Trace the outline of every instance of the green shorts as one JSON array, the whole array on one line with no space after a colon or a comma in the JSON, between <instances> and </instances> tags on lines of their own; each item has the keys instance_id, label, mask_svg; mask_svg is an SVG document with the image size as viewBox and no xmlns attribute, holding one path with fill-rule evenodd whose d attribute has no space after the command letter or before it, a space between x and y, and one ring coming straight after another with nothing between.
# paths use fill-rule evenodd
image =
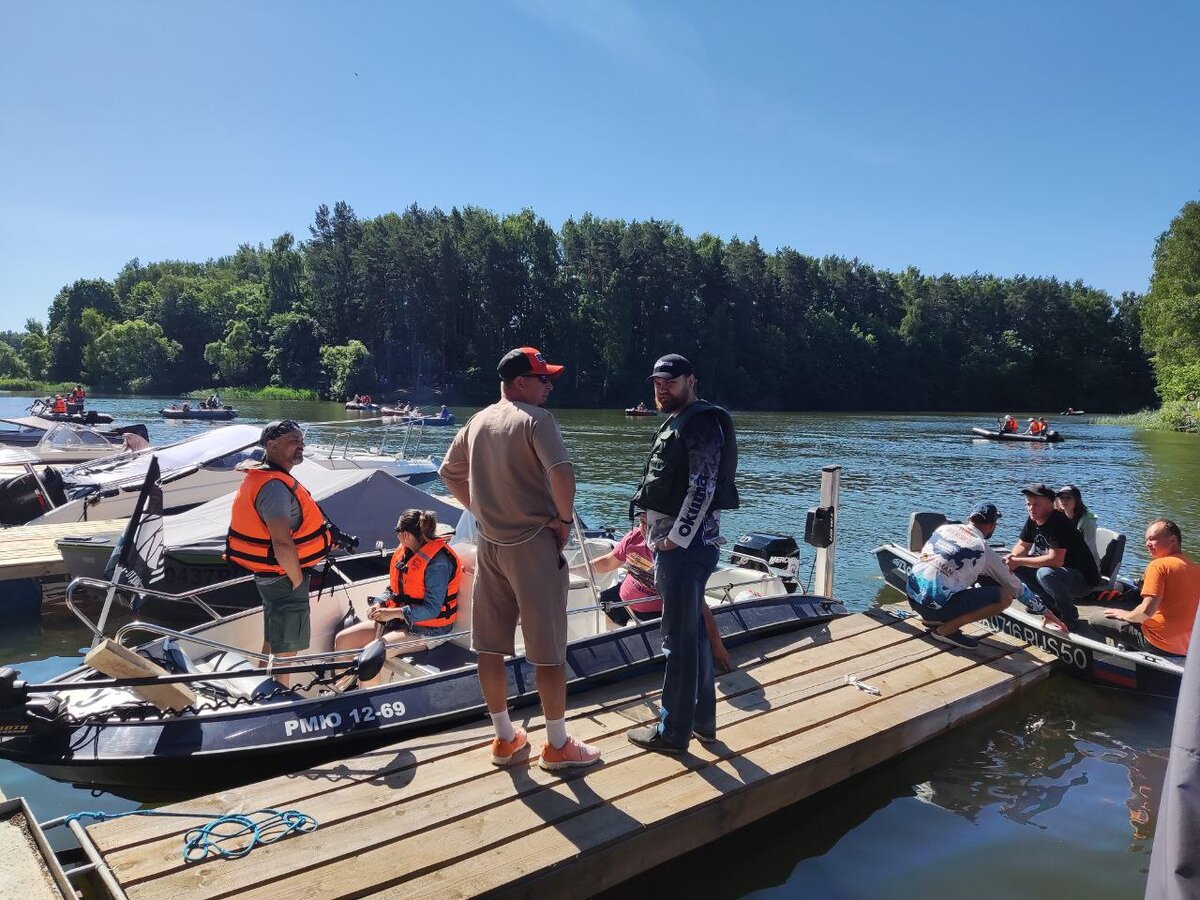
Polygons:
<instances>
[{"instance_id":1,"label":"green shorts","mask_svg":"<svg viewBox=\"0 0 1200 900\"><path fill-rule=\"evenodd\" d=\"M295 652L307 649L310 642L309 574L305 572L305 576L299 587L293 589L288 576L255 577L255 583L263 602L264 640L272 653Z\"/></svg>"}]
</instances>

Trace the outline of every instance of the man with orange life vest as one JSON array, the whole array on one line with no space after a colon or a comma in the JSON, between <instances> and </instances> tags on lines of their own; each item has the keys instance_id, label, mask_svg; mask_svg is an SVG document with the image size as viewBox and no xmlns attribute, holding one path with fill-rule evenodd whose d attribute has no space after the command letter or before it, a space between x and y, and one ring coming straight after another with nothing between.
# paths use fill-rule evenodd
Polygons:
<instances>
[{"instance_id":1,"label":"man with orange life vest","mask_svg":"<svg viewBox=\"0 0 1200 900\"><path fill-rule=\"evenodd\" d=\"M462 574L461 561L446 542L436 536L437 520L434 512L408 509L400 515L396 528L399 544L389 563L390 585L383 595L372 599L367 622L361 622L339 631L334 642L334 650L346 650L364 647L381 635L389 643L411 642L424 637L440 637L450 633L457 619L458 597ZM364 688L376 684L376 680L359 682Z\"/></svg>"},{"instance_id":2,"label":"man with orange life vest","mask_svg":"<svg viewBox=\"0 0 1200 900\"><path fill-rule=\"evenodd\" d=\"M52 410L54 414L67 414L67 407L65 399L59 394L55 394Z\"/></svg>"},{"instance_id":3,"label":"man with orange life vest","mask_svg":"<svg viewBox=\"0 0 1200 900\"><path fill-rule=\"evenodd\" d=\"M1019 429L1017 420L1011 415L1005 415L1001 429L1001 433L1016 433Z\"/></svg>"},{"instance_id":4,"label":"man with orange life vest","mask_svg":"<svg viewBox=\"0 0 1200 900\"><path fill-rule=\"evenodd\" d=\"M311 569L326 558L332 544L331 527L308 491L289 472L303 460L304 438L297 421L273 421L263 428L259 442L265 451L264 463L248 470L233 503L230 526L227 534L226 559L254 573L256 586L263 603L264 640L263 653L288 658L310 646L309 582Z\"/></svg>"}]
</instances>

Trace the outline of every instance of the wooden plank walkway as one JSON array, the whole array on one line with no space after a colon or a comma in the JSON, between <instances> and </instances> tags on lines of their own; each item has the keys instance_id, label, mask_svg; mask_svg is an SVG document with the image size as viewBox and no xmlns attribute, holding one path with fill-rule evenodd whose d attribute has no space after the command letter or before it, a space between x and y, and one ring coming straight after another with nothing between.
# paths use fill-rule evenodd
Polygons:
<instances>
[{"instance_id":1,"label":"wooden plank walkway","mask_svg":"<svg viewBox=\"0 0 1200 900\"><path fill-rule=\"evenodd\" d=\"M92 536L106 534L119 535L125 527L127 519L108 519L61 524L16 526L9 528L0 528L0 580L36 577L61 576L66 574L65 564L55 542L64 536Z\"/></svg>"},{"instance_id":2,"label":"wooden plank walkway","mask_svg":"<svg viewBox=\"0 0 1200 900\"><path fill-rule=\"evenodd\" d=\"M815 632L771 638L733 652L740 669L718 680L719 741L678 758L653 754L627 743L626 729L658 718L658 672L574 698L568 713L572 732L603 747L603 765L561 776L538 769L535 758L501 770L489 764L490 722L408 741L337 762L178 804L167 809L224 813L269 807L304 811L320 821L319 830L256 849L244 859L183 864L181 834L198 821L138 817L90 826L87 833L130 898L239 898L389 896L444 898L481 895L579 897L596 893L886 760L1003 701L1050 671L1051 657L1004 635L989 636L975 652L951 649L930 640L918 626L877 611L842 618ZM879 691L878 696L846 682L850 674ZM535 749L545 737L541 729L530 736Z\"/></svg>"}]
</instances>

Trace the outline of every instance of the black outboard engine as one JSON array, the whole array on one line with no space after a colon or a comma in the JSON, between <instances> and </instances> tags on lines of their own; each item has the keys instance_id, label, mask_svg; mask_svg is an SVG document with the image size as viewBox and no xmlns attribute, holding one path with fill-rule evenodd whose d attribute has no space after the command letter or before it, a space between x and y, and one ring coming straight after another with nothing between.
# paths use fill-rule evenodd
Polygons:
<instances>
[{"instance_id":1,"label":"black outboard engine","mask_svg":"<svg viewBox=\"0 0 1200 900\"><path fill-rule=\"evenodd\" d=\"M796 541L792 536L770 533L753 532L739 537L732 548L731 561L734 565L765 572L780 578L789 592L796 592L799 587L799 567L800 551Z\"/></svg>"},{"instance_id":2,"label":"black outboard engine","mask_svg":"<svg viewBox=\"0 0 1200 900\"><path fill-rule=\"evenodd\" d=\"M14 477L0 483L0 525L8 526L23 525L65 502L62 478L54 468L47 467L40 473L41 485L37 476L28 473Z\"/></svg>"}]
</instances>

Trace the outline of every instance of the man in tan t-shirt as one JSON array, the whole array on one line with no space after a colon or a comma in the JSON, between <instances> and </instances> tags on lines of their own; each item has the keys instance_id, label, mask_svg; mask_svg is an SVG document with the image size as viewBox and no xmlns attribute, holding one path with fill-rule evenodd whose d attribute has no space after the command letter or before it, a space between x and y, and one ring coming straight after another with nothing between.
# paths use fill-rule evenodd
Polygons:
<instances>
[{"instance_id":1,"label":"man in tan t-shirt","mask_svg":"<svg viewBox=\"0 0 1200 900\"><path fill-rule=\"evenodd\" d=\"M537 348L525 347L512 350L500 360L501 400L475 414L453 439L439 472L450 491L476 517L478 529L478 560L472 607L472 645L478 655L478 676L496 732L492 747L492 762L504 766L528 747L526 730L512 724L507 709L507 680L504 657L515 655L515 628L520 620L526 659L535 666L537 686L547 725L547 741L541 751L540 766L549 770L590 765L600 760L600 750L566 734L566 614L569 573L561 551L571 529L575 488L573 469L555 419L544 408L562 366L548 364Z\"/></svg>"}]
</instances>

